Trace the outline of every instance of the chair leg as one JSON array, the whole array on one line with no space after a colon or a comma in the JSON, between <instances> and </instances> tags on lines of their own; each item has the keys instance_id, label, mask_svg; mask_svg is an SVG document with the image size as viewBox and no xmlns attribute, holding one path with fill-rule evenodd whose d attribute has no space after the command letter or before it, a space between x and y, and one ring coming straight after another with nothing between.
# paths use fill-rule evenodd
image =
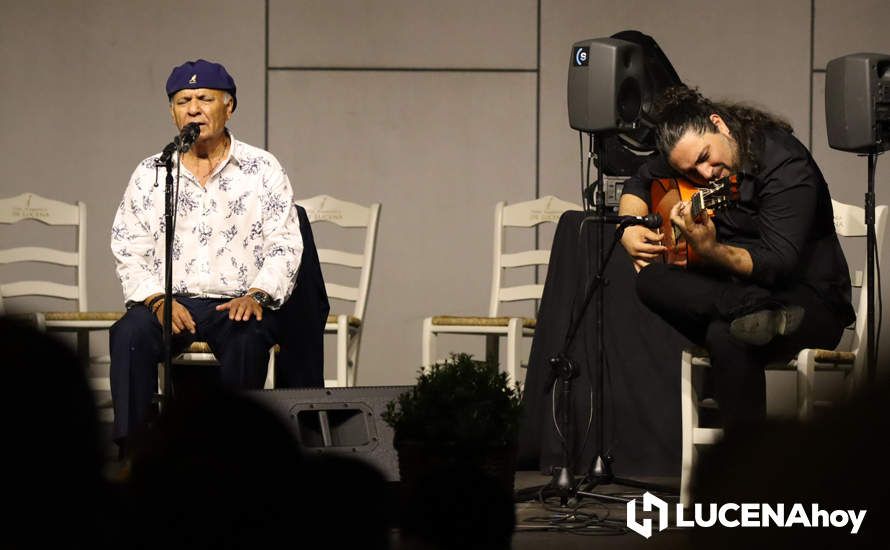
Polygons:
<instances>
[{"instance_id":1,"label":"chair leg","mask_svg":"<svg viewBox=\"0 0 890 550\"><path fill-rule=\"evenodd\" d=\"M158 366L158 380L157 395L161 396L164 395L164 390L166 386L166 380L168 373L163 361Z\"/></svg>"},{"instance_id":2,"label":"chair leg","mask_svg":"<svg viewBox=\"0 0 890 550\"><path fill-rule=\"evenodd\" d=\"M348 344L349 335L348 324L348 319L346 315L339 315L337 319L337 366L336 364L337 373L336 378L338 387L345 387L347 383Z\"/></svg>"},{"instance_id":3,"label":"chair leg","mask_svg":"<svg viewBox=\"0 0 890 550\"><path fill-rule=\"evenodd\" d=\"M101 422L113 423L113 409L110 405L110 400L100 400L99 392L110 392L110 372L101 376L95 376L94 370L101 364L105 363L105 357L98 357L94 359L91 355L90 337L91 329L77 329L76 334L76 352L81 364L85 367L89 385L93 391L93 396L96 400L98 413ZM36 321L40 330L45 330L45 319L42 313L37 316ZM107 361L110 366L110 356Z\"/></svg>"},{"instance_id":4,"label":"chair leg","mask_svg":"<svg viewBox=\"0 0 890 550\"><path fill-rule=\"evenodd\" d=\"M421 365L427 367L431 366L435 361L437 335L433 331L432 318L429 317L424 319L422 331L422 356Z\"/></svg>"},{"instance_id":5,"label":"chair leg","mask_svg":"<svg viewBox=\"0 0 890 550\"><path fill-rule=\"evenodd\" d=\"M521 319L513 317L509 319L507 337L507 355L505 365L505 370L508 375L510 383L516 384L520 360L522 337L522 332Z\"/></svg>"},{"instance_id":6,"label":"chair leg","mask_svg":"<svg viewBox=\"0 0 890 550\"><path fill-rule=\"evenodd\" d=\"M104 355L102 356L91 356L87 366L88 384L93 393L98 409L98 416L101 423L112 423L114 418L112 402L110 396L106 396L110 391L110 356Z\"/></svg>"},{"instance_id":7,"label":"chair leg","mask_svg":"<svg viewBox=\"0 0 890 550\"><path fill-rule=\"evenodd\" d=\"M688 350L683 350L681 362L681 403L682 437L681 485L680 502L685 507L690 506L690 482L696 456L696 451L694 441L694 430L698 425L697 396L692 381L692 353Z\"/></svg>"},{"instance_id":8,"label":"chair leg","mask_svg":"<svg viewBox=\"0 0 890 550\"><path fill-rule=\"evenodd\" d=\"M348 346L348 358L346 383L347 387L354 387L357 382L358 359L361 340L362 329L358 327L351 337Z\"/></svg>"},{"instance_id":9,"label":"chair leg","mask_svg":"<svg viewBox=\"0 0 890 550\"><path fill-rule=\"evenodd\" d=\"M845 377L845 398L849 399L857 392L866 386L866 374L867 352L861 349L855 353L856 355L854 362L850 367L851 370L847 371ZM864 346L864 341L862 345Z\"/></svg>"},{"instance_id":10,"label":"chair leg","mask_svg":"<svg viewBox=\"0 0 890 550\"><path fill-rule=\"evenodd\" d=\"M276 359L275 348L274 346L270 349L268 366L267 371L267 375L266 379L264 383L264 389L275 389L275 365Z\"/></svg>"},{"instance_id":11,"label":"chair leg","mask_svg":"<svg viewBox=\"0 0 890 550\"><path fill-rule=\"evenodd\" d=\"M805 349L798 354L797 361L797 410L799 420L805 421L812 417L815 392L814 384L815 374L815 363L814 350L810 349Z\"/></svg>"}]
</instances>

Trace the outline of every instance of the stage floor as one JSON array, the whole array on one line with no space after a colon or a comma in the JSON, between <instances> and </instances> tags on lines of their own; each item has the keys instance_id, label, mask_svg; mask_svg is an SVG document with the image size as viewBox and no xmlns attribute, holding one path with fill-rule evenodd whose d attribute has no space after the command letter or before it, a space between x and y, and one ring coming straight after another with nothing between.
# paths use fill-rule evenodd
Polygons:
<instances>
[{"instance_id":1,"label":"stage floor","mask_svg":"<svg viewBox=\"0 0 890 550\"><path fill-rule=\"evenodd\" d=\"M626 501L611 500L609 496L639 499L644 489L609 484L593 488L587 492L607 496L603 499L584 495L576 502L561 508L559 497L521 501L516 503L517 527L513 540L513 550L552 548L571 550L575 548L620 549L642 548L651 549L687 548L691 545L688 530L671 529L653 534L649 540L626 528ZM532 489L549 483L551 478L538 472L522 471L516 473L515 484L519 497L531 497ZM662 477L645 477L634 481L678 488L680 478ZM676 502L676 493L672 499L664 499L670 502Z\"/></svg>"}]
</instances>

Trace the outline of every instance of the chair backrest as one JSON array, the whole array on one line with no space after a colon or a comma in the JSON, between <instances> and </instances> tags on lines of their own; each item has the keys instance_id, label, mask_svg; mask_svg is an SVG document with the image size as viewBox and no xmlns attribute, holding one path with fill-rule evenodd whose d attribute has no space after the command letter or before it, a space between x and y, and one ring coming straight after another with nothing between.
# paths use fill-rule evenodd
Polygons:
<instances>
[{"instance_id":1,"label":"chair backrest","mask_svg":"<svg viewBox=\"0 0 890 550\"><path fill-rule=\"evenodd\" d=\"M855 353L855 359L853 367L854 385L859 385L865 376L867 316L867 305L868 301L867 282L871 275L867 270L867 253L862 272L864 275L858 303L854 334L851 344L851 351ZM866 237L868 232L865 223L865 213L863 208L832 200L834 215L834 223L837 234L844 237ZM876 244L875 263L879 262L879 254L882 248L887 221L888 206L880 205L875 208L875 228ZM876 334L876 339L881 336Z\"/></svg>"},{"instance_id":2,"label":"chair backrest","mask_svg":"<svg viewBox=\"0 0 890 550\"><path fill-rule=\"evenodd\" d=\"M311 223L328 222L341 227L354 228L362 227L366 229L363 252L359 254L326 248L318 248L319 261L322 265L327 264L342 266L361 270L357 287L325 282L325 288L329 297L354 302L353 316L363 320L373 265L380 208L380 203L374 203L368 206L364 206L325 195L319 195L311 198L295 201L305 209Z\"/></svg>"},{"instance_id":3,"label":"chair backrest","mask_svg":"<svg viewBox=\"0 0 890 550\"><path fill-rule=\"evenodd\" d=\"M72 285L62 284L41 280L26 280L0 283L0 314L4 313L3 298L26 296L41 296L74 300L78 311L87 311L86 279L86 205L82 202L71 204L48 199L32 193L24 193L17 196L0 200L0 224L13 224L30 218L51 226L75 226L77 233L76 251L68 251L45 247L30 246L5 249L0 250L0 265L22 262L37 262L54 264L74 268L76 272L76 283Z\"/></svg>"},{"instance_id":4,"label":"chair backrest","mask_svg":"<svg viewBox=\"0 0 890 550\"><path fill-rule=\"evenodd\" d=\"M581 210L580 206L562 200L553 196L545 196L534 200L508 205L504 201L498 202L495 208L494 244L493 257L493 271L489 310L489 316L498 316L498 307L501 302L541 299L544 284L530 284L506 287L503 283L505 269L549 264L550 250L544 248L504 254L505 227L518 227L531 228L544 223L557 223L564 212L568 210Z\"/></svg>"}]
</instances>

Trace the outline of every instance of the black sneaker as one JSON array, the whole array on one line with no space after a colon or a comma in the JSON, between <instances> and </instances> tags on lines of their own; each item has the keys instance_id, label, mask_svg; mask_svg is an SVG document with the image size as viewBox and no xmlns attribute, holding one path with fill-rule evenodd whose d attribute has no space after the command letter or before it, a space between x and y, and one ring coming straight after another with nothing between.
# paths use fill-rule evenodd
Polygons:
<instances>
[{"instance_id":1,"label":"black sneaker","mask_svg":"<svg viewBox=\"0 0 890 550\"><path fill-rule=\"evenodd\" d=\"M804 316L805 310L799 306L785 306L775 309L764 309L740 316L732 321L730 325L730 333L737 339L746 343L759 346L767 344L777 335L788 335L797 330Z\"/></svg>"}]
</instances>

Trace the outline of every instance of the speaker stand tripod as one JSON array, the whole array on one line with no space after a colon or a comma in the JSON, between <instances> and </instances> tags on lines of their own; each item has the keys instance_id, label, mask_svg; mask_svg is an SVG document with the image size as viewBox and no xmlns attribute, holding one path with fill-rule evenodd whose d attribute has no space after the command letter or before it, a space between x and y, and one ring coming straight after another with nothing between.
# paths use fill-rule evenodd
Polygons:
<instances>
[{"instance_id":1,"label":"speaker stand tripod","mask_svg":"<svg viewBox=\"0 0 890 550\"><path fill-rule=\"evenodd\" d=\"M867 270L868 274L866 278L867 305L866 340L866 368L868 384L874 383L876 374L876 345L874 305L875 301L875 290L874 281L876 248L875 209L876 200L875 195L875 175L877 159L877 152L868 152L867 157L868 169L867 182L867 191L865 195L865 205L864 214L866 226L867 245Z\"/></svg>"}]
</instances>

